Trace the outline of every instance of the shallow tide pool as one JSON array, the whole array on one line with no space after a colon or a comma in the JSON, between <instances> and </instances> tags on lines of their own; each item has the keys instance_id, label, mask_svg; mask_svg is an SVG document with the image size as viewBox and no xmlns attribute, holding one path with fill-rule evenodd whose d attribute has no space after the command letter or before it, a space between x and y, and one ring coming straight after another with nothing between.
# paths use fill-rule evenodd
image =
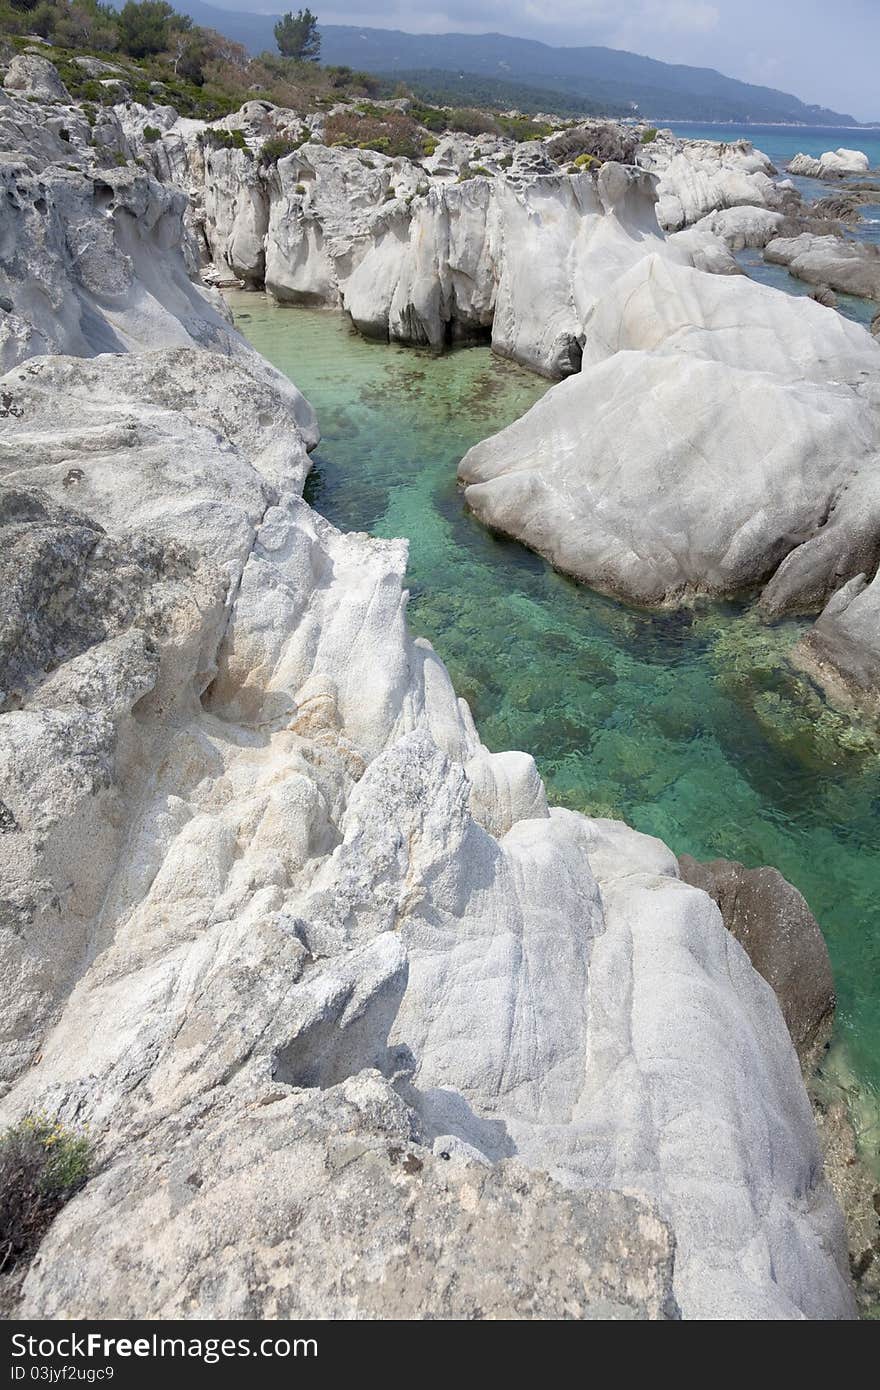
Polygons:
<instances>
[{"instance_id":1,"label":"shallow tide pool","mask_svg":"<svg viewBox=\"0 0 880 1390\"><path fill-rule=\"evenodd\" d=\"M549 384L480 347L441 357L361 340L338 313L279 307L260 293L228 294L239 327L258 350L296 382L317 409L322 435L305 497L339 528L410 539L410 626L433 642L472 709L484 742L492 749L521 748L534 754L553 803L617 817L699 858L724 857L777 866L804 893L825 931L835 968L839 1000L835 1065L838 1076L851 1074L870 1113L880 1095L880 756L874 736L840 716L790 667L787 655L806 625L788 622L767 629L739 605L713 605L682 613L649 614L628 609L564 578L522 546L492 536L468 514L456 484L456 464L469 446L517 418L541 396Z\"/></svg>"}]
</instances>

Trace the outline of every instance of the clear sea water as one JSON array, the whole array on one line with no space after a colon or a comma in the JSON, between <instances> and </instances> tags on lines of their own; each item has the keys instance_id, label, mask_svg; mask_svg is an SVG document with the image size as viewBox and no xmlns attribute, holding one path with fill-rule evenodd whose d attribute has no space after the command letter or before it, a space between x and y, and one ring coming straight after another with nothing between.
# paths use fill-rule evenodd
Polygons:
<instances>
[{"instance_id":1,"label":"clear sea water","mask_svg":"<svg viewBox=\"0 0 880 1390\"><path fill-rule=\"evenodd\" d=\"M767 125L742 126L681 123L669 126L676 134L690 138L723 141L745 138L769 157L784 177L787 164L799 152L816 157L827 151L842 148L860 150L867 155L873 170L880 170L880 128L791 127ZM745 272L761 282L794 294L811 294L814 288L790 275L785 267L766 264L760 251L746 249L737 257ZM857 239L880 244L880 193L878 203L863 205L860 223L845 233ZM838 295L838 309L846 316L869 326L880 306L852 296ZM835 184L799 177L792 180L810 202L834 192ZM870 181L880 182L880 173Z\"/></svg>"},{"instance_id":2,"label":"clear sea water","mask_svg":"<svg viewBox=\"0 0 880 1390\"><path fill-rule=\"evenodd\" d=\"M755 147L766 153L782 174L790 160L799 152L816 157L827 151L843 148L863 151L868 157L872 168L880 168L880 127L848 128L766 125L741 126L730 124L705 125L685 122L668 126L677 134L688 138L728 141L744 138L750 140Z\"/></svg>"},{"instance_id":3,"label":"clear sea water","mask_svg":"<svg viewBox=\"0 0 880 1390\"><path fill-rule=\"evenodd\" d=\"M438 358L408 348L364 342L337 313L278 306L259 292L228 295L242 332L307 394L317 411L323 435L305 495L339 528L410 538L410 626L433 641L474 713L482 738L493 749L521 748L534 754L554 803L619 818L699 858L724 857L777 866L806 896L824 929L834 962L839 996L837 1038L828 1068L851 1089L871 1146L880 1086L880 746L875 735L839 716L789 665L788 654L805 626L795 622L763 626L742 605L707 606L679 613L650 614L624 607L564 578L524 547L492 536L469 515L456 484L456 464L469 446L517 418L544 393L547 383L477 346Z\"/></svg>"}]
</instances>

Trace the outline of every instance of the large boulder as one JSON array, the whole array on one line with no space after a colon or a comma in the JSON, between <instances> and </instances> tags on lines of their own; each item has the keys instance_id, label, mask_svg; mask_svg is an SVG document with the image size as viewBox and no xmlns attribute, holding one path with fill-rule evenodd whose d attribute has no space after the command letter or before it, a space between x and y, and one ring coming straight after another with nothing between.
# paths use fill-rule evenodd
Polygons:
<instances>
[{"instance_id":1,"label":"large boulder","mask_svg":"<svg viewBox=\"0 0 880 1390\"><path fill-rule=\"evenodd\" d=\"M788 169L791 174L802 177L823 178L852 174L859 174L868 172L870 165L868 157L864 152L840 148L835 151L827 151L818 158L799 153L789 162Z\"/></svg>"},{"instance_id":2,"label":"large boulder","mask_svg":"<svg viewBox=\"0 0 880 1390\"><path fill-rule=\"evenodd\" d=\"M469 504L481 521L538 549L557 567L601 590L648 604L678 603L696 594L722 595L763 584L766 612L819 609L847 577L876 567L880 533L880 434L876 403L880 350L863 328L806 299L795 299L742 278L715 277L648 256L623 275L596 305L586 327L582 372L548 392L526 415L505 430L471 449L458 467Z\"/></svg>"},{"instance_id":3,"label":"large boulder","mask_svg":"<svg viewBox=\"0 0 880 1390\"><path fill-rule=\"evenodd\" d=\"M834 235L817 235L805 232L795 237L773 237L764 248L765 259L771 263L785 265L794 276L809 283L827 287L840 292L880 300L880 249L869 243L850 241Z\"/></svg>"},{"instance_id":4,"label":"large boulder","mask_svg":"<svg viewBox=\"0 0 880 1390\"><path fill-rule=\"evenodd\" d=\"M720 859L704 864L685 854L678 859L683 880L706 891L719 906L724 924L746 950L753 965L775 992L806 1075L813 1069L830 1035L836 999L831 965L822 932L802 895L773 867L750 869L739 863Z\"/></svg>"},{"instance_id":5,"label":"large boulder","mask_svg":"<svg viewBox=\"0 0 880 1390\"><path fill-rule=\"evenodd\" d=\"M72 99L53 64L41 56L30 53L19 53L13 57L7 69L3 82L5 89L21 97L50 102L70 103Z\"/></svg>"},{"instance_id":6,"label":"large boulder","mask_svg":"<svg viewBox=\"0 0 880 1390\"><path fill-rule=\"evenodd\" d=\"M658 1319L678 1316L672 1286L674 1246L667 1228L649 1204L617 1193L574 1193L514 1162L488 1166L460 1145L432 1152L413 1131L413 1117L389 1083L368 1070L332 1089L317 1092L263 1084L251 1099L220 1094L170 1120L137 1143L57 1220L26 1282L23 1305L33 1317L332 1319ZM110 1206L118 1212L111 1228L105 1221Z\"/></svg>"},{"instance_id":7,"label":"large boulder","mask_svg":"<svg viewBox=\"0 0 880 1390\"><path fill-rule=\"evenodd\" d=\"M737 206L777 207L781 196L772 179L776 171L769 158L746 141L716 142L682 139L662 131L658 138L640 147L636 157L639 164L658 178L657 218L662 229L673 232L694 224L711 212Z\"/></svg>"}]
</instances>

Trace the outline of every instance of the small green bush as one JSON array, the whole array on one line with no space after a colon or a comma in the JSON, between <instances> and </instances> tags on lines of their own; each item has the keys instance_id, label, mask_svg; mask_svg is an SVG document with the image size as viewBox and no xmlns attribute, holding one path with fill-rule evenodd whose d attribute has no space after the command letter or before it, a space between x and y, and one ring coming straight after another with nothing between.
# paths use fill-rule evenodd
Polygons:
<instances>
[{"instance_id":1,"label":"small green bush","mask_svg":"<svg viewBox=\"0 0 880 1390\"><path fill-rule=\"evenodd\" d=\"M239 129L229 130L213 129L205 132L205 139L209 146L216 149L231 149L248 150L243 130Z\"/></svg>"},{"instance_id":2,"label":"small green bush","mask_svg":"<svg viewBox=\"0 0 880 1390\"><path fill-rule=\"evenodd\" d=\"M443 133L448 127L448 121L447 114L442 109L419 102L412 102L409 111L410 116L420 125L427 129L436 133Z\"/></svg>"},{"instance_id":3,"label":"small green bush","mask_svg":"<svg viewBox=\"0 0 880 1390\"><path fill-rule=\"evenodd\" d=\"M498 116L497 120L502 132L509 137L519 142L538 140L546 138L553 133L553 127L547 123L535 121L525 116L510 117L506 116Z\"/></svg>"},{"instance_id":4,"label":"small green bush","mask_svg":"<svg viewBox=\"0 0 880 1390\"><path fill-rule=\"evenodd\" d=\"M652 143L657 137L659 131L655 128L650 128L642 134L640 142L643 145Z\"/></svg>"},{"instance_id":5,"label":"small green bush","mask_svg":"<svg viewBox=\"0 0 880 1390\"><path fill-rule=\"evenodd\" d=\"M146 124L143 129L143 137L146 143L154 143L160 139L162 133L160 129Z\"/></svg>"},{"instance_id":6,"label":"small green bush","mask_svg":"<svg viewBox=\"0 0 880 1390\"><path fill-rule=\"evenodd\" d=\"M449 129L462 132L474 136L485 134L498 134L501 127L501 119L488 112L472 108L456 108L450 112L447 119Z\"/></svg>"},{"instance_id":7,"label":"small green bush","mask_svg":"<svg viewBox=\"0 0 880 1390\"><path fill-rule=\"evenodd\" d=\"M260 161L265 165L277 164L279 160L296 151L303 142L299 140L293 140L288 137L273 137L262 145L260 152Z\"/></svg>"},{"instance_id":8,"label":"small green bush","mask_svg":"<svg viewBox=\"0 0 880 1390\"><path fill-rule=\"evenodd\" d=\"M28 1115L0 1137L0 1270L8 1270L33 1253L58 1211L88 1179L92 1161L92 1145L86 1135L77 1135L58 1122L41 1115Z\"/></svg>"},{"instance_id":9,"label":"small green bush","mask_svg":"<svg viewBox=\"0 0 880 1390\"><path fill-rule=\"evenodd\" d=\"M573 162L573 168L577 170L588 169L599 166L601 162L595 155L586 152L577 156Z\"/></svg>"}]
</instances>

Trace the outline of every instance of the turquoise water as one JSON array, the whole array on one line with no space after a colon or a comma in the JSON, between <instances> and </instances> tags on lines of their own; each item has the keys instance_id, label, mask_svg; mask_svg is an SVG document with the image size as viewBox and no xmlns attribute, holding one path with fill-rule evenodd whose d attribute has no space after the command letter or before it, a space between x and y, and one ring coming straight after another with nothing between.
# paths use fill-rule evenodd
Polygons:
<instances>
[{"instance_id":1,"label":"turquoise water","mask_svg":"<svg viewBox=\"0 0 880 1390\"><path fill-rule=\"evenodd\" d=\"M862 129L806 127L707 125L681 123L669 127L677 134L688 138L727 141L745 138L769 157L783 176L789 161L799 152L815 156L841 147L859 150L867 155L873 169L880 169L880 129L870 128ZM736 257L750 278L794 294L811 294L816 288L790 275L785 267L765 263L760 251L748 249ZM874 244L880 244L880 194L877 204L862 205L860 223L845 230L845 235ZM878 312L876 303L853 296L840 294L837 308L844 315L868 327ZM815 201L834 192L835 184L812 179L796 178L794 182L808 201Z\"/></svg>"},{"instance_id":2,"label":"turquoise water","mask_svg":"<svg viewBox=\"0 0 880 1390\"><path fill-rule=\"evenodd\" d=\"M781 172L794 155L800 152L816 157L825 152L842 147L864 151L873 168L880 168L880 128L869 127L864 129L797 126L792 127L769 125L703 125L687 123L677 123L668 127L681 136L693 139L706 139L716 141L728 141L744 138L768 155Z\"/></svg>"},{"instance_id":3,"label":"turquoise water","mask_svg":"<svg viewBox=\"0 0 880 1390\"><path fill-rule=\"evenodd\" d=\"M341 528L410 538L410 623L433 642L450 669L456 688L470 703L483 739L493 749L522 748L535 755L553 802L622 818L683 852L775 865L804 892L826 933L838 977L840 1057L868 1096L880 1096L880 849L876 832L880 807L880 758L874 737L838 716L788 665L787 654L804 627L788 622L768 630L740 606L714 606L681 613L649 614L628 609L565 579L525 548L491 535L468 514L456 484L456 464L468 447L521 414L547 390L547 383L477 347L437 358L405 348L364 342L338 314L277 306L260 293L229 295L240 328L255 346L299 385L317 409L323 435L306 495L316 508Z\"/></svg>"},{"instance_id":4,"label":"turquoise water","mask_svg":"<svg viewBox=\"0 0 880 1390\"><path fill-rule=\"evenodd\" d=\"M736 259L747 275L760 283L774 287L794 296L808 296L815 292L815 286L790 274L786 267L766 261L761 251L753 248L747 248L736 253ZM878 305L874 301L838 292L836 309L844 316L869 328L878 312Z\"/></svg>"}]
</instances>

